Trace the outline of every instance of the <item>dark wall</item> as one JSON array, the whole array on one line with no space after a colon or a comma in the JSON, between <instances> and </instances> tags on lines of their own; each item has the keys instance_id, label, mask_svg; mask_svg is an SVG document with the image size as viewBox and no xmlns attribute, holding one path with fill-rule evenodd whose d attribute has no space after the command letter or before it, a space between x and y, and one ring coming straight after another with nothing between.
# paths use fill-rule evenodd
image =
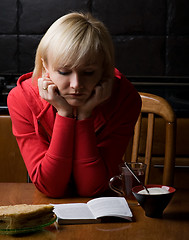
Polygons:
<instances>
[{"instance_id":1,"label":"dark wall","mask_svg":"<svg viewBox=\"0 0 189 240\"><path fill-rule=\"evenodd\" d=\"M23 73L33 70L34 54L40 39L47 29L56 19L72 10L80 10L89 11L104 22L111 32L115 44L116 54L116 62L119 69L127 75L142 76L162 76L166 75L177 76L189 76L189 63L188 59L189 53L189 0L93 0L89 1L85 0L32 0L0 0L0 73Z\"/></svg>"},{"instance_id":2,"label":"dark wall","mask_svg":"<svg viewBox=\"0 0 189 240\"><path fill-rule=\"evenodd\" d=\"M34 57L36 48L41 38L50 25L59 17L71 11L76 10L89 11L105 23L111 34L115 45L116 59L116 67L129 77L138 87L139 90L143 90L150 91L150 86L144 88L140 83L145 82L149 83L157 81L156 77L159 75L158 82L169 82L184 85L185 90L189 83L189 62L188 58L189 54L189 0L44 0L0 0L0 73L2 76L11 75L18 75L27 72L32 71L34 64ZM0 85L7 85L17 80L5 77L0 79ZM153 93L157 88L151 90ZM160 90L160 95L164 89Z\"/></svg>"}]
</instances>

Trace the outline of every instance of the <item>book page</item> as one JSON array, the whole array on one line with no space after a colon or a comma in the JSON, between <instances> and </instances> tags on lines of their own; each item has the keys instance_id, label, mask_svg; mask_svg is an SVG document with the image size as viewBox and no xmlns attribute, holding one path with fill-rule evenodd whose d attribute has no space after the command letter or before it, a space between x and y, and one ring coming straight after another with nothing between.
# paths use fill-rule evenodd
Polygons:
<instances>
[{"instance_id":1,"label":"book page","mask_svg":"<svg viewBox=\"0 0 189 240\"><path fill-rule=\"evenodd\" d=\"M89 208L95 217L96 218L107 216L121 217L124 218L129 219L127 218L132 218L132 213L124 197L101 197L89 201L87 204Z\"/></svg>"},{"instance_id":2,"label":"book page","mask_svg":"<svg viewBox=\"0 0 189 240\"><path fill-rule=\"evenodd\" d=\"M92 213L89 209L87 205L88 204L82 203L73 203L69 204L52 204L54 207L54 212L57 216L58 218L63 219L95 219L94 215Z\"/></svg>"}]
</instances>

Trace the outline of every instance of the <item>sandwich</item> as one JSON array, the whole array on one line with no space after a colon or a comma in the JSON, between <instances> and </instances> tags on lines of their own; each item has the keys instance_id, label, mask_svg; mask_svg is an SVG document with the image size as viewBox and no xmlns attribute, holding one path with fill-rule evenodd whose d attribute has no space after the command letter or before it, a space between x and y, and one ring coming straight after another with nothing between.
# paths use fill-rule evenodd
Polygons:
<instances>
[{"instance_id":1,"label":"sandwich","mask_svg":"<svg viewBox=\"0 0 189 240\"><path fill-rule=\"evenodd\" d=\"M31 228L39 226L50 222L56 219L56 215L55 217L53 210L55 208L51 205L47 204L34 205L20 204L18 205L0 206L0 229L16 229Z\"/></svg>"}]
</instances>

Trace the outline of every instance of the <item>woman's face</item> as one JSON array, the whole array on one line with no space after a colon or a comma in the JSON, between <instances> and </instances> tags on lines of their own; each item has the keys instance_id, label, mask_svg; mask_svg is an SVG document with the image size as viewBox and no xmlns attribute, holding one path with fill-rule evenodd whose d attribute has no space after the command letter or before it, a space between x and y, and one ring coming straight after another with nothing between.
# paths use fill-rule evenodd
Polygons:
<instances>
[{"instance_id":1,"label":"woman's face","mask_svg":"<svg viewBox=\"0 0 189 240\"><path fill-rule=\"evenodd\" d=\"M72 69L68 66L64 66L54 70L50 61L48 61L48 65L46 69L52 82L56 85L59 93L71 106L76 107L83 105L90 97L93 94L95 87L100 81L102 77L102 71L103 73L102 66L103 64L101 59L99 59L98 63L97 61L91 64L88 64L82 65L77 68Z\"/></svg>"}]
</instances>

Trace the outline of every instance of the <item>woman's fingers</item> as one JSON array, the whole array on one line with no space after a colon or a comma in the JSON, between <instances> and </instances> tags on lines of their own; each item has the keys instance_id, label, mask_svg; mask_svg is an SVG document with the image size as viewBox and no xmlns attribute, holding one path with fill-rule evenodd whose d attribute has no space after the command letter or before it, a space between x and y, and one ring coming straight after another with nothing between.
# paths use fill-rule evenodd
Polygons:
<instances>
[{"instance_id":1,"label":"woman's fingers","mask_svg":"<svg viewBox=\"0 0 189 240\"><path fill-rule=\"evenodd\" d=\"M109 81L105 81L101 82L101 85L96 86L95 90L96 94L96 98L99 103L100 103L106 100L111 96L112 88L112 87Z\"/></svg>"},{"instance_id":2,"label":"woman's fingers","mask_svg":"<svg viewBox=\"0 0 189 240\"><path fill-rule=\"evenodd\" d=\"M52 100L53 98L53 96L56 92L57 94L57 88L55 84L48 78L39 78L38 81L38 85L40 96L46 100Z\"/></svg>"},{"instance_id":3,"label":"woman's fingers","mask_svg":"<svg viewBox=\"0 0 189 240\"><path fill-rule=\"evenodd\" d=\"M72 116L72 107L68 104L64 98L59 95L58 89L56 85L49 79L51 78L39 78L38 81L39 93L41 97L55 107L60 116Z\"/></svg>"}]
</instances>

